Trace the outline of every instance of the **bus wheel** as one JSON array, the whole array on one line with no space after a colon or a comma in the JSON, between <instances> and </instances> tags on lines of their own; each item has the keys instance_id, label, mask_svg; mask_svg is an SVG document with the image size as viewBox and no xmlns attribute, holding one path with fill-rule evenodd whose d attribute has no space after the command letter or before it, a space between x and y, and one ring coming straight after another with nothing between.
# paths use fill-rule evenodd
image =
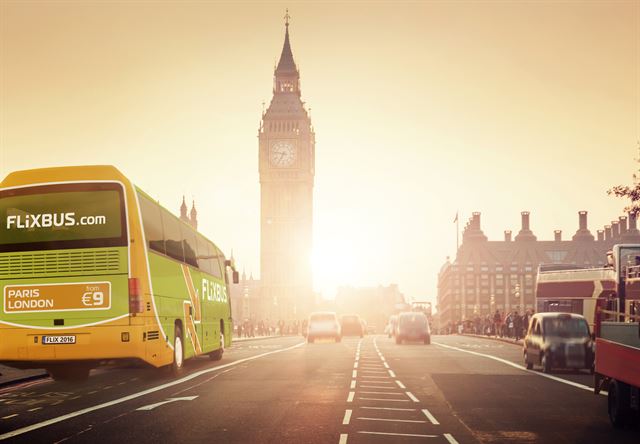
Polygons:
<instances>
[{"instance_id":1,"label":"bus wheel","mask_svg":"<svg viewBox=\"0 0 640 444\"><path fill-rule=\"evenodd\" d=\"M219 360L222 358L224 351L224 335L221 331L220 338L220 348L210 353L209 355L212 360Z\"/></svg>"},{"instance_id":2,"label":"bus wheel","mask_svg":"<svg viewBox=\"0 0 640 444\"><path fill-rule=\"evenodd\" d=\"M525 349L524 354L524 359L525 365L527 370L531 370L533 367L533 362L530 362L529 358L528 357L528 353Z\"/></svg>"},{"instance_id":3,"label":"bus wheel","mask_svg":"<svg viewBox=\"0 0 640 444\"><path fill-rule=\"evenodd\" d=\"M52 367L46 369L53 379L57 381L83 381L87 379L89 375L91 368L90 366L79 364L72 364L68 365L63 365Z\"/></svg>"},{"instance_id":4,"label":"bus wheel","mask_svg":"<svg viewBox=\"0 0 640 444\"><path fill-rule=\"evenodd\" d=\"M617 428L621 428L629 422L631 414L630 403L630 393L629 386L626 384L612 379L608 389L608 412L610 420L613 426Z\"/></svg>"},{"instance_id":5,"label":"bus wheel","mask_svg":"<svg viewBox=\"0 0 640 444\"><path fill-rule=\"evenodd\" d=\"M180 326L176 324L175 328L174 349L174 357L173 362L171 366L171 370L174 375L178 375L182 372L184 365L184 351L182 337L182 332Z\"/></svg>"}]
</instances>

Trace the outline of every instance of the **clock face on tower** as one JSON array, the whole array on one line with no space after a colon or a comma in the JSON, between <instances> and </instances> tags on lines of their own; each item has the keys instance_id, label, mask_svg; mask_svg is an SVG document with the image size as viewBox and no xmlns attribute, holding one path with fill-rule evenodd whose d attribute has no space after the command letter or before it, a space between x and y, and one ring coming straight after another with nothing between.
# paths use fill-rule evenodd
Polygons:
<instances>
[{"instance_id":1,"label":"clock face on tower","mask_svg":"<svg viewBox=\"0 0 640 444\"><path fill-rule=\"evenodd\" d=\"M292 166L296 159L296 148L292 142L288 141L277 141L272 144L270 151L269 158L271 166L278 168L283 168Z\"/></svg>"}]
</instances>

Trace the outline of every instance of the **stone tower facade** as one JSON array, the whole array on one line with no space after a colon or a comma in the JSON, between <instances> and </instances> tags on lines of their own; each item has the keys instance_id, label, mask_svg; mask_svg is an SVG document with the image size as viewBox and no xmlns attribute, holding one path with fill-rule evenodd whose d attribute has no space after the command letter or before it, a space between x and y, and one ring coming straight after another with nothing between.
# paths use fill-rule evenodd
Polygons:
<instances>
[{"instance_id":1,"label":"stone tower facade","mask_svg":"<svg viewBox=\"0 0 640 444\"><path fill-rule=\"evenodd\" d=\"M288 16L285 25L285 39L279 62L274 72L273 97L267 110L263 112L259 133L259 167L261 190L261 299L265 305L261 311L272 319L292 320L305 318L314 306L311 267L314 170L315 158L315 135L310 117L301 99L300 76L291 51Z\"/></svg>"}]
</instances>

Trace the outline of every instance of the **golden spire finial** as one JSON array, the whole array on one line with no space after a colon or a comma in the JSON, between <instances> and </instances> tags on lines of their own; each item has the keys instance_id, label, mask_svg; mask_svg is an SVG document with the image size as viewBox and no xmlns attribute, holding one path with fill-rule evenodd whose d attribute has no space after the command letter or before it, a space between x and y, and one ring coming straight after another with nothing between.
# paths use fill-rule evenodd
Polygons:
<instances>
[{"instance_id":1,"label":"golden spire finial","mask_svg":"<svg viewBox=\"0 0 640 444\"><path fill-rule=\"evenodd\" d=\"M284 17L285 21L285 26L288 27L289 25L289 21L291 17L289 14L288 9L287 7L286 12L286 13Z\"/></svg>"}]
</instances>

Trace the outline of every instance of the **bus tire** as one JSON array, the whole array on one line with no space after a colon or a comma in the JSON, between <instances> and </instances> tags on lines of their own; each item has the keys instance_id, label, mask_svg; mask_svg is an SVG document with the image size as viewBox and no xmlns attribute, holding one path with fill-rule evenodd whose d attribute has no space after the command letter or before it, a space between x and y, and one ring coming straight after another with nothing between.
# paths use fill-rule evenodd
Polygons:
<instances>
[{"instance_id":1,"label":"bus tire","mask_svg":"<svg viewBox=\"0 0 640 444\"><path fill-rule=\"evenodd\" d=\"M609 385L608 392L608 412L611 423L616 428L621 428L628 424L631 418L630 397L630 388L627 384L614 380L612 380Z\"/></svg>"},{"instance_id":2,"label":"bus tire","mask_svg":"<svg viewBox=\"0 0 640 444\"><path fill-rule=\"evenodd\" d=\"M222 359L225 347L224 342L224 335L221 331L220 336L220 348L210 353L209 355L211 359L216 361Z\"/></svg>"},{"instance_id":3,"label":"bus tire","mask_svg":"<svg viewBox=\"0 0 640 444\"><path fill-rule=\"evenodd\" d=\"M525 349L524 354L524 362L527 370L531 370L533 367L533 362L530 361L528 355L528 353Z\"/></svg>"},{"instance_id":4,"label":"bus tire","mask_svg":"<svg viewBox=\"0 0 640 444\"><path fill-rule=\"evenodd\" d=\"M46 369L53 379L57 381L73 381L75 382L87 380L91 369L91 366L80 364L68 364L64 365L59 365L50 367Z\"/></svg>"},{"instance_id":5,"label":"bus tire","mask_svg":"<svg viewBox=\"0 0 640 444\"><path fill-rule=\"evenodd\" d=\"M183 372L184 366L184 346L182 336L182 329L178 323L176 323L174 331L174 346L173 361L170 368L173 375L179 375Z\"/></svg>"}]
</instances>

